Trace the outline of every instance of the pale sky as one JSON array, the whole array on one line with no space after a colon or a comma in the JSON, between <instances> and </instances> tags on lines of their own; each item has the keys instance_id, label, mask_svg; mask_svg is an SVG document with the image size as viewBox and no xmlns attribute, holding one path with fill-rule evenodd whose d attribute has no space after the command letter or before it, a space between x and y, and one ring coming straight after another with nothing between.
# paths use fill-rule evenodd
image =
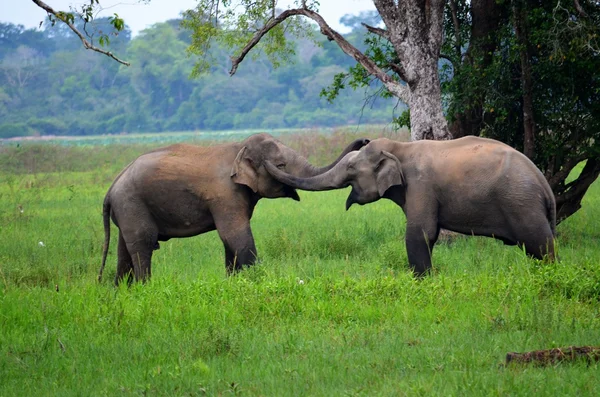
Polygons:
<instances>
[{"instance_id":1,"label":"pale sky","mask_svg":"<svg viewBox=\"0 0 600 397\"><path fill-rule=\"evenodd\" d=\"M116 13L125 21L135 35L145 28L155 23L179 17L182 11L192 8L197 4L196 0L152 0L147 4L138 0L101 0L100 3L105 10L99 16L110 16ZM37 28L46 15L45 11L37 6L30 0L0 0L0 22L24 25L27 28ZM339 19L346 14L357 14L362 11L375 9L372 0L321 0L320 13L330 26L341 33L347 32L339 23ZM77 7L85 3L89 3L89 0L43 0L47 4L56 10L69 11L70 4ZM293 7L293 0L278 0L278 7L283 9Z\"/></svg>"}]
</instances>

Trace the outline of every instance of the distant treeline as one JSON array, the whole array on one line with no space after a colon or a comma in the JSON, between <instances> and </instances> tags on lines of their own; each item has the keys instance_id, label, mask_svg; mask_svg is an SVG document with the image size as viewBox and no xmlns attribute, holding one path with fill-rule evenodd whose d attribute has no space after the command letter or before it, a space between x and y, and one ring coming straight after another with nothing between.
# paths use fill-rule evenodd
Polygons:
<instances>
[{"instance_id":1,"label":"distant treeline","mask_svg":"<svg viewBox=\"0 0 600 397\"><path fill-rule=\"evenodd\" d=\"M388 123L405 109L393 99L368 100L377 87L372 87L371 91L346 89L332 104L320 96L321 90L332 83L334 75L347 69L354 61L333 44L316 35L319 46L308 40L298 40L294 62L275 68L263 57L245 60L233 77L229 77L230 53L217 49L212 52L213 66L209 74L193 79L189 78L195 60L187 57L186 50L189 43L189 32L180 28L178 19L151 26L133 39L127 29L111 39L109 50L131 63L130 67L123 66L103 55L83 49L80 41L67 29L59 24L41 29L26 29L22 26L0 23L0 137L36 135L85 135L113 133L262 128L266 129L289 128L328 127L351 124ZM361 48L365 32L358 25L346 38ZM92 33L102 28L102 20L98 20L95 27L86 27Z\"/></svg>"}]
</instances>

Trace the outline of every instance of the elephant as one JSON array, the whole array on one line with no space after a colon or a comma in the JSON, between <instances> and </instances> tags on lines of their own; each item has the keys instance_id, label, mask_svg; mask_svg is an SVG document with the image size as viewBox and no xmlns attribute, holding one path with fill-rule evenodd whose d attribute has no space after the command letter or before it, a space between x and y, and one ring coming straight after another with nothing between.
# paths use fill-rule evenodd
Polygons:
<instances>
[{"instance_id":1,"label":"elephant","mask_svg":"<svg viewBox=\"0 0 600 397\"><path fill-rule=\"evenodd\" d=\"M418 277L430 272L432 250L441 228L468 235L486 236L498 239L509 245L524 247L527 254L536 258L555 260L554 243L556 220L556 205L554 195L545 177L529 158L502 142L480 137L468 136L454 140L442 141L425 140L410 142L400 142L382 138L373 140L360 150L348 153L339 163L326 172L312 177L303 177L288 174L268 161L264 165L274 178L293 188L312 191L322 191L353 186L345 205L347 210L355 203L362 205L384 198L391 200L401 207L406 217L406 230L405 241L409 265Z\"/></svg>"},{"instance_id":2,"label":"elephant","mask_svg":"<svg viewBox=\"0 0 600 397\"><path fill-rule=\"evenodd\" d=\"M110 218L119 229L116 286L126 275L128 284L133 283L132 279L144 281L151 277L151 259L153 250L159 249L159 241L166 241L172 238L191 237L216 229L224 245L226 271L228 275L255 263L257 253L250 225L250 220L257 202L262 198L274 198L287 197L299 201L296 190L275 180L264 168L264 161L268 160L277 167L293 175L304 177L314 176L329 170L347 154L360 148L369 142L365 139L357 139L348 145L339 157L330 165L319 168L310 164L308 160L270 135L262 133L252 135L241 142L227 143L206 147L187 144L176 144L154 150L142 155L125 167L116 178L105 197L103 205L103 217L105 236L101 268L98 277L100 282L107 257L110 238Z\"/></svg>"}]
</instances>

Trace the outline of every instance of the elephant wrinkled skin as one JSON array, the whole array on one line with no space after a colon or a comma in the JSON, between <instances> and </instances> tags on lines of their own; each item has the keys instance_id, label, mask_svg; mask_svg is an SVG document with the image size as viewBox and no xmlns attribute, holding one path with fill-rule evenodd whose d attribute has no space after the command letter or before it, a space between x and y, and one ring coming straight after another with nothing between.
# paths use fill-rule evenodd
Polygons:
<instances>
[{"instance_id":1,"label":"elephant wrinkled skin","mask_svg":"<svg viewBox=\"0 0 600 397\"><path fill-rule=\"evenodd\" d=\"M384 198L391 199L401 207L406 216L406 246L409 263L417 275L422 275L431 269L431 253L441 228L469 235L494 237L509 245L524 246L527 253L537 258L554 259L554 240L556 220L556 204L552 190L541 172L527 157L504 143L490 139L470 136L448 141L435 141L427 140L405 143L382 138L374 140L360 150L349 153L330 171L308 178L291 175L266 162L265 167L278 180L293 188L316 191L329 190L352 186L346 205L347 210L354 203L363 205Z\"/></svg>"},{"instance_id":2,"label":"elephant wrinkled skin","mask_svg":"<svg viewBox=\"0 0 600 397\"><path fill-rule=\"evenodd\" d=\"M303 157L268 134L256 134L239 143L229 143L208 147L203 147L185 144L177 144L152 151L141 156L131 163L119 174L106 194L103 207L105 238L102 263L98 278L100 281L106 260L110 238L110 218L119 229L117 271L115 281L117 285L125 276L131 283L133 274L136 280L145 280L151 276L151 263L152 251L158 248L158 242L178 237L189 237L217 229L225 248L225 266L228 274L255 263L257 253L250 226L250 219L258 199L286 197L299 200L296 190L273 179L263 166L265 160L293 175L305 177L317 175L330 169L348 153L364 146L369 140L361 139L353 141L331 165L320 168L314 167Z\"/></svg>"}]
</instances>

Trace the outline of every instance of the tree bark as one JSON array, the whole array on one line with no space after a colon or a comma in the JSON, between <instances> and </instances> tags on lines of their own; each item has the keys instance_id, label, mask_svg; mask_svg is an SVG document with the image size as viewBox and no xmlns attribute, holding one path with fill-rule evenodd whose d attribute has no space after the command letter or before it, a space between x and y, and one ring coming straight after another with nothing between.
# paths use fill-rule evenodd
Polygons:
<instances>
[{"instance_id":1,"label":"tree bark","mask_svg":"<svg viewBox=\"0 0 600 397\"><path fill-rule=\"evenodd\" d=\"M411 140L431 139L434 140L446 140L452 138L443 111L441 101L441 90L436 61L433 65L422 64L422 70L423 78L418 79L418 81L410 85L410 95L408 105L410 109L411 135Z\"/></svg>"}]
</instances>

